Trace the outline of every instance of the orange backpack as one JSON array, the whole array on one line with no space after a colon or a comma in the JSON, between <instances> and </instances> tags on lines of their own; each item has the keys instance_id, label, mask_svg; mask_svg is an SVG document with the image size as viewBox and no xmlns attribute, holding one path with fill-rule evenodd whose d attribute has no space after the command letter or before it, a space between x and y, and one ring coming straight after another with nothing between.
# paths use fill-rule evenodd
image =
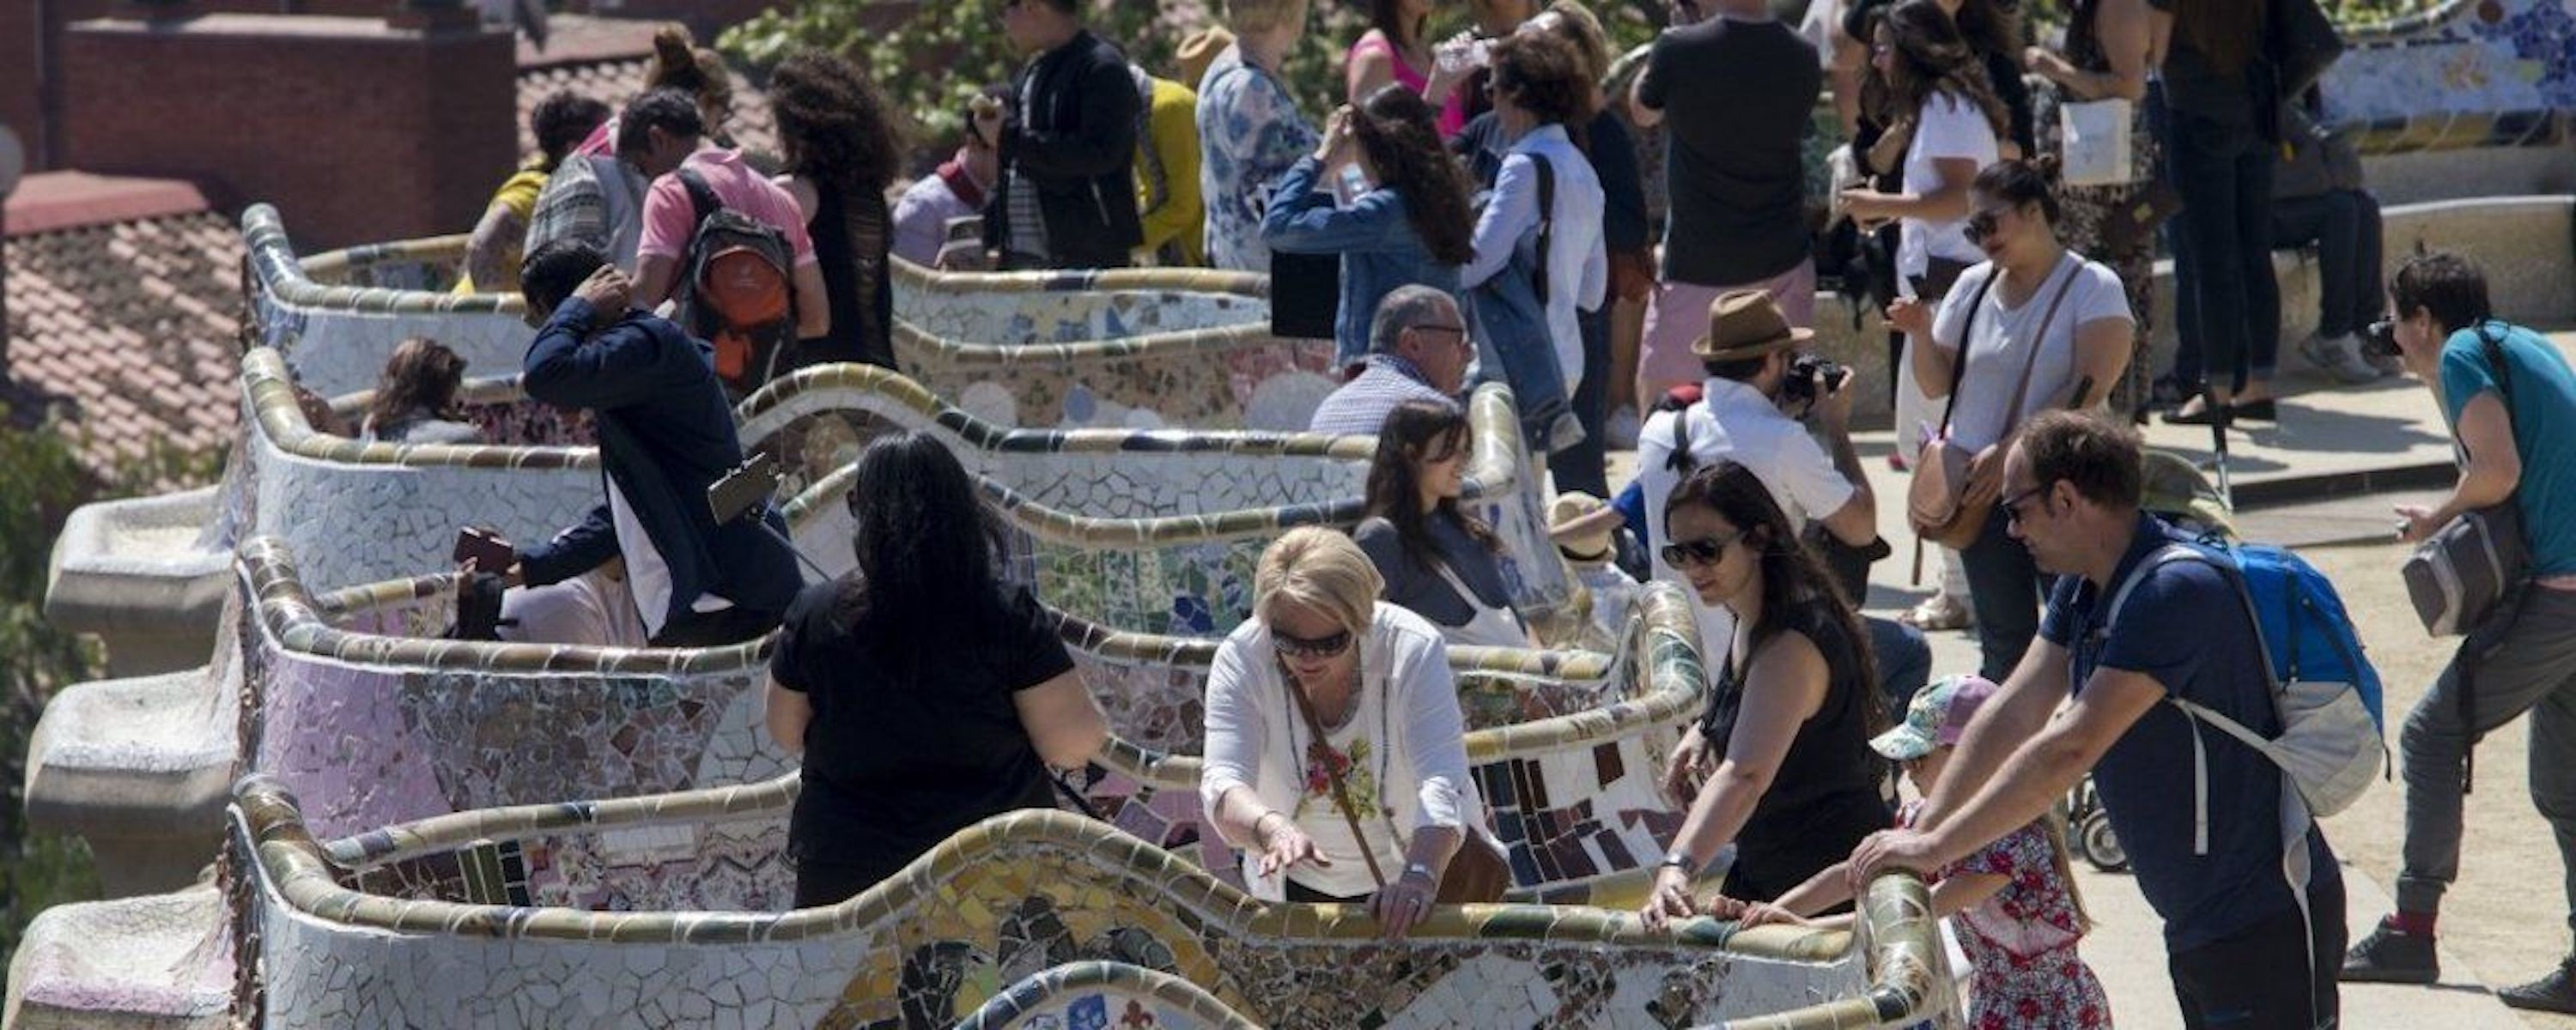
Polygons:
<instances>
[{"instance_id":1,"label":"orange backpack","mask_svg":"<svg viewBox=\"0 0 2576 1030\"><path fill-rule=\"evenodd\" d=\"M716 372L727 385L747 394L773 376L778 355L784 351L794 329L791 249L782 230L727 207L693 168L677 172L692 199L697 227L683 256L684 273L679 282L677 321L692 333L714 345Z\"/></svg>"}]
</instances>

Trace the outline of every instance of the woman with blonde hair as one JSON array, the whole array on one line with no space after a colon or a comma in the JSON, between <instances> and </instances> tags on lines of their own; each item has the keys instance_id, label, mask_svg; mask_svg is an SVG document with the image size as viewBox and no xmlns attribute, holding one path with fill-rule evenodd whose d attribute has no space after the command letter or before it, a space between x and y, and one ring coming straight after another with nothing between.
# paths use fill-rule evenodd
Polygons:
<instances>
[{"instance_id":1,"label":"woman with blonde hair","mask_svg":"<svg viewBox=\"0 0 2576 1030\"><path fill-rule=\"evenodd\" d=\"M1263 553L1255 575L1254 615L1221 643L1209 679L1200 791L1206 819L1225 840L1244 850L1243 875L1253 894L1267 901L1366 903L1389 937L1402 937L1421 921L1468 847L1501 859L1469 772L1455 685L1439 631L1409 611L1377 601L1382 581L1366 556L1344 535L1319 526L1289 531Z\"/></svg>"}]
</instances>

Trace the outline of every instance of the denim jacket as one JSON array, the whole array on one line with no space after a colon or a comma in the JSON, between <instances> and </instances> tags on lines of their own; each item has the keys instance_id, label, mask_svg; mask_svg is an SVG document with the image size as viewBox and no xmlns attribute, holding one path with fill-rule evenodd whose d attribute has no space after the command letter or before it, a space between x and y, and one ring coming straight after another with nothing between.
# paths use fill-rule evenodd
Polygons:
<instances>
[{"instance_id":1,"label":"denim jacket","mask_svg":"<svg viewBox=\"0 0 2576 1030\"><path fill-rule=\"evenodd\" d=\"M1336 367L1346 367L1367 358L1370 348L1369 332L1378 303L1388 294L1402 285L1420 284L1454 294L1458 291L1458 267L1435 261L1412 226L1403 196L1391 188L1379 187L1359 197L1350 209L1340 209L1330 191L1320 188L1322 166L1312 155L1299 159L1282 178L1261 223L1262 241L1276 251L1341 255L1339 308L1336 321Z\"/></svg>"},{"instance_id":2,"label":"denim jacket","mask_svg":"<svg viewBox=\"0 0 2576 1030\"><path fill-rule=\"evenodd\" d=\"M1599 309L1607 295L1607 257L1603 235L1604 193L1587 157L1574 146L1563 125L1549 124L1533 129L1512 144L1475 231L1475 257L1460 274L1462 286L1478 286L1513 264L1515 253L1534 244L1538 222L1536 173L1530 169L1532 160L1549 160L1554 171L1555 188L1546 321L1569 393L1582 374L1578 310Z\"/></svg>"}]
</instances>

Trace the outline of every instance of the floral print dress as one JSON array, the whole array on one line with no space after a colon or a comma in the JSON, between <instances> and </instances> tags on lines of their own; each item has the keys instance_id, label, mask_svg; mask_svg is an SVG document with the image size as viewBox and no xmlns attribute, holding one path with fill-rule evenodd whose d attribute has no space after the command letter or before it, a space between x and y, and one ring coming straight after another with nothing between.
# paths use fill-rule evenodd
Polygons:
<instances>
[{"instance_id":1,"label":"floral print dress","mask_svg":"<svg viewBox=\"0 0 2576 1030\"><path fill-rule=\"evenodd\" d=\"M1202 152L1201 174L1208 262L1215 268L1269 272L1271 253L1261 239L1260 224L1274 186L1297 160L1314 150L1319 139L1276 74L1244 61L1239 46L1229 47L1212 63L1200 85L1196 112Z\"/></svg>"},{"instance_id":2,"label":"floral print dress","mask_svg":"<svg viewBox=\"0 0 2576 1030\"><path fill-rule=\"evenodd\" d=\"M1980 1030L2106 1030L2113 1024L2102 984L2079 955L2077 945L2084 931L2069 884L2060 874L2044 829L2034 821L1941 871L1942 878L1965 873L2005 876L2007 885L1983 904L1952 917L1952 926L1972 966L1968 1026ZM1904 823L1913 824L1920 802L1908 807Z\"/></svg>"}]
</instances>

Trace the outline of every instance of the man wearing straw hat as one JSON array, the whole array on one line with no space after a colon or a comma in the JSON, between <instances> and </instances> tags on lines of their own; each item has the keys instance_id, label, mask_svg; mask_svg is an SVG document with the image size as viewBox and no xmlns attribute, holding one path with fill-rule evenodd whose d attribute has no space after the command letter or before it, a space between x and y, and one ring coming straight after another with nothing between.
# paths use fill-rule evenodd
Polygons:
<instances>
[{"instance_id":1,"label":"man wearing straw hat","mask_svg":"<svg viewBox=\"0 0 2576 1030\"><path fill-rule=\"evenodd\" d=\"M1878 541L1875 499L1852 445L1848 423L1853 397L1847 372L1818 368L1803 385L1791 383L1798 350L1814 338L1810 329L1792 327L1775 301L1763 290L1725 292L1709 305L1708 330L1691 344L1707 375L1702 400L1681 411L1656 413L1640 431L1637 465L1655 577L1682 583L1681 573L1661 560L1663 504L1687 472L1725 457L1744 465L1764 483L1795 525L1819 525L1832 542L1863 549ZM1884 690L1900 705L1929 678L1929 650L1919 633L1889 620L1867 619ZM1708 667L1714 669L1734 631L1733 618L1720 607L1694 603ZM1821 444L1799 419L1810 416L1824 438Z\"/></svg>"}]
</instances>

